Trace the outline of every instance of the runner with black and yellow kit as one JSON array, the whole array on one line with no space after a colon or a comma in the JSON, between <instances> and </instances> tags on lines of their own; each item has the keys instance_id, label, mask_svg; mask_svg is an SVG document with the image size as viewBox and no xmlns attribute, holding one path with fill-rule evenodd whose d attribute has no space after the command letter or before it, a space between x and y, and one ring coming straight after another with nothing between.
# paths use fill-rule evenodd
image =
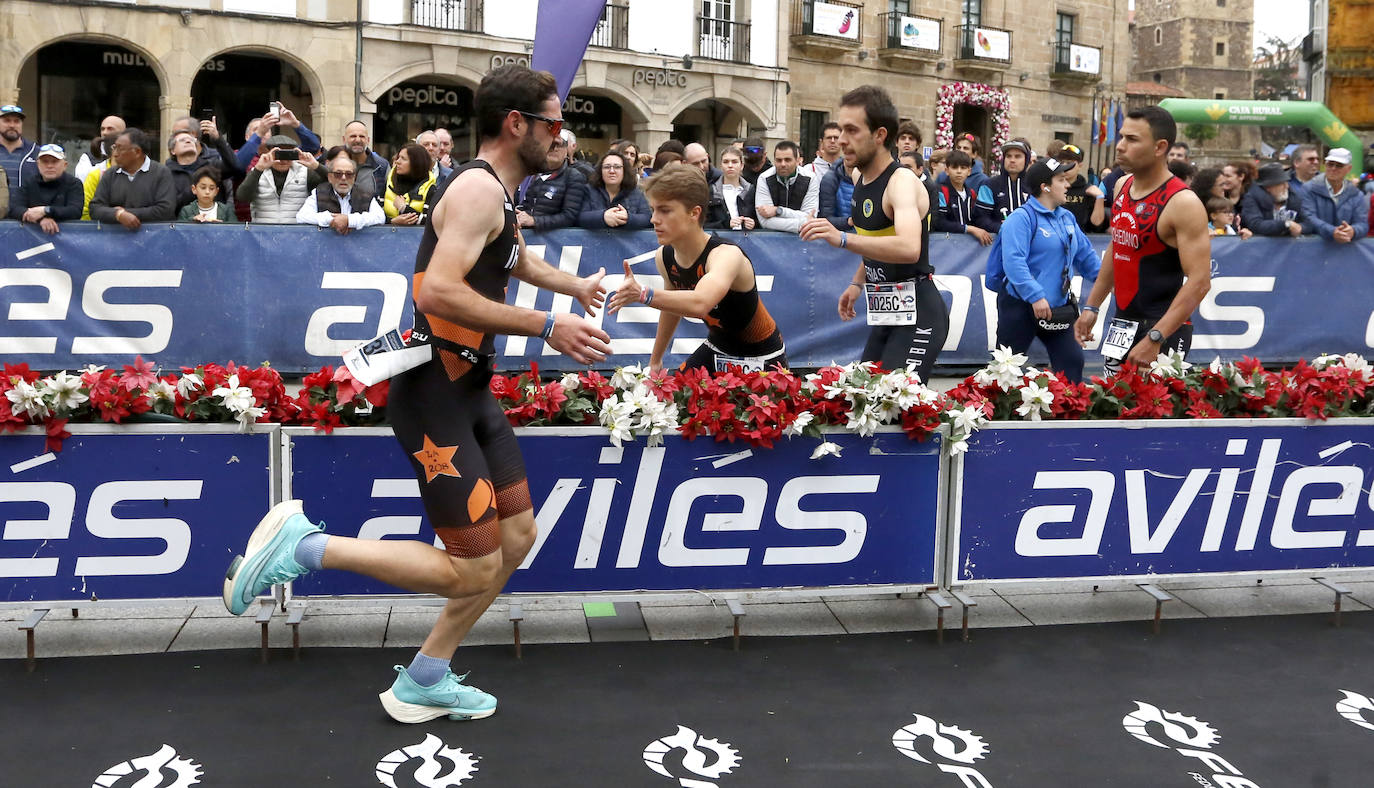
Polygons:
<instances>
[{"instance_id":1,"label":"runner with black and yellow kit","mask_svg":"<svg viewBox=\"0 0 1374 788\"><path fill-rule=\"evenodd\" d=\"M1162 351L1172 350L1187 354L1192 341L1191 317L1210 288L1211 261L1207 214L1199 198L1167 169L1166 157L1176 138L1176 122L1167 111L1155 105L1130 111L1123 123L1117 149L1117 161L1129 174L1116 184L1111 221L1112 246L1074 328L1081 344L1091 342L1100 306L1114 290L1117 312L1107 328L1101 349L1109 371L1124 359L1144 366L1156 360Z\"/></svg>"},{"instance_id":2,"label":"runner with black and yellow kit","mask_svg":"<svg viewBox=\"0 0 1374 788\"><path fill-rule=\"evenodd\" d=\"M624 282L611 297L606 311L613 314L628 305L643 304L661 311L649 368L659 370L682 316L701 319L708 325L708 336L681 366L684 370L697 367L721 373L733 367L748 372L788 367L782 334L760 298L752 263L740 248L702 229L711 192L701 169L674 163L653 176L642 187L652 211L652 227L661 246L655 252L655 264L666 286L657 291L638 282L626 260Z\"/></svg>"},{"instance_id":3,"label":"runner with black and yellow kit","mask_svg":"<svg viewBox=\"0 0 1374 788\"><path fill-rule=\"evenodd\" d=\"M884 89L866 84L843 96L837 117L841 129L841 144L846 166L855 176L851 217L856 233L843 232L824 219L812 219L804 224L799 235L805 240L824 240L835 247L849 249L863 258L853 279L840 296L838 310L842 321L856 316L855 301L863 296L870 332L861 356L862 361L877 361L890 370L910 369L923 381L928 381L948 333L948 311L933 280L933 268L929 261L929 194L916 175L891 157L888 146L897 129L897 109Z\"/></svg>"},{"instance_id":4,"label":"runner with black and yellow kit","mask_svg":"<svg viewBox=\"0 0 1374 788\"><path fill-rule=\"evenodd\" d=\"M437 594L449 600L410 667L397 666L394 684L380 696L385 709L396 721L414 723L438 718L475 719L494 714L497 701L448 669L456 648L523 560L534 541L536 530L523 463L512 428L487 388L495 334L541 336L553 348L583 363L601 362L610 351L608 335L583 317L507 306L503 294L510 277L576 297L590 315L602 304L604 270L583 280L560 271L528 252L519 234L510 193L521 180L540 171L563 123L553 75L510 65L488 73L475 93L475 112L482 140L476 160L454 173L432 207L416 262L413 290L416 317L413 338L431 345L433 358L393 377L387 409L396 435L412 463L428 518L446 550L416 541L366 540L327 535L303 515L301 501L287 501L273 508L253 532L244 555L231 566L223 589L229 611L240 614L269 587L321 568L350 570L414 592Z\"/></svg>"}]
</instances>

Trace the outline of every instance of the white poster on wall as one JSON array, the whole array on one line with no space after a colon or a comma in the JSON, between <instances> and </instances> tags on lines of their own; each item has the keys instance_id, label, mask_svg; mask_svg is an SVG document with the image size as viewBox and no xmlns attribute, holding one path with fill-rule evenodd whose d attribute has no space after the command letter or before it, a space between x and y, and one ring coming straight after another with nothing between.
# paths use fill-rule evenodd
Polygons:
<instances>
[{"instance_id":1,"label":"white poster on wall","mask_svg":"<svg viewBox=\"0 0 1374 788\"><path fill-rule=\"evenodd\" d=\"M859 38L860 20L857 9L851 7L816 1L813 5L813 18L812 31L816 34L855 40Z\"/></svg>"},{"instance_id":2,"label":"white poster on wall","mask_svg":"<svg viewBox=\"0 0 1374 788\"><path fill-rule=\"evenodd\" d=\"M1070 48L1070 70L1090 74L1100 74L1100 49L1072 44Z\"/></svg>"},{"instance_id":3,"label":"white poster on wall","mask_svg":"<svg viewBox=\"0 0 1374 788\"><path fill-rule=\"evenodd\" d=\"M1010 32L975 27L974 32L973 51L974 57L1005 60L1010 60Z\"/></svg>"},{"instance_id":4,"label":"white poster on wall","mask_svg":"<svg viewBox=\"0 0 1374 788\"><path fill-rule=\"evenodd\" d=\"M940 47L941 22L939 20L902 16L900 20L900 46L907 48L916 48L939 51Z\"/></svg>"}]
</instances>

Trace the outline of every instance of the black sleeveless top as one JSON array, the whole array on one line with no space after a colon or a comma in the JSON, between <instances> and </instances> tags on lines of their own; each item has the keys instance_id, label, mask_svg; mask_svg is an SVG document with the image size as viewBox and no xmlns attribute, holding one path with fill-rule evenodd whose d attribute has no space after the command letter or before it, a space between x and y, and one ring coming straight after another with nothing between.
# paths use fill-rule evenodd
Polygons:
<instances>
[{"instance_id":1,"label":"black sleeveless top","mask_svg":"<svg viewBox=\"0 0 1374 788\"><path fill-rule=\"evenodd\" d=\"M740 356L758 356L767 355L783 349L783 338L775 322L760 299L756 281L749 291L728 290L719 303L712 308L705 319L709 327L707 340L723 353ZM679 267L672 246L663 246L663 260L668 279L676 290L692 290L706 273L706 263L712 251L721 245L736 246L712 234L698 258L688 268Z\"/></svg>"},{"instance_id":2,"label":"black sleeveless top","mask_svg":"<svg viewBox=\"0 0 1374 788\"><path fill-rule=\"evenodd\" d=\"M494 353L494 337L438 317L426 315L416 306L413 332L419 340L432 342L435 346L437 359L442 362L451 379L456 380L472 368L471 356L462 351L466 350L488 355ZM518 257L517 222L514 204L507 191L504 198L504 217L502 232L484 247L478 259L465 277L466 283L483 296L494 301L504 302L506 287ZM453 176L445 181L428 206L422 239L417 252L412 291L417 293L438 240L433 220L433 213L448 186L454 183L461 172L475 168L484 169L500 182L491 166L485 161L475 159L455 169Z\"/></svg>"},{"instance_id":3,"label":"black sleeveless top","mask_svg":"<svg viewBox=\"0 0 1374 788\"><path fill-rule=\"evenodd\" d=\"M903 165L894 160L876 179L869 183L859 182L855 184L851 202L851 219L858 234L865 236L890 236L896 234L894 220L884 212L882 204L884 194L892 174ZM929 209L921 221L921 251L918 259L907 263L890 263L864 258L867 281L872 282L889 282L923 277L934 273L929 260L929 234L931 218Z\"/></svg>"},{"instance_id":4,"label":"black sleeveless top","mask_svg":"<svg viewBox=\"0 0 1374 788\"><path fill-rule=\"evenodd\" d=\"M1118 313L1127 319L1159 319L1167 312L1185 280L1178 249L1165 243L1158 233L1158 221L1169 201L1175 196L1188 188L1181 179L1171 176L1165 183L1138 200L1130 196L1134 175L1127 177L1113 203L1111 224L1114 284Z\"/></svg>"}]
</instances>

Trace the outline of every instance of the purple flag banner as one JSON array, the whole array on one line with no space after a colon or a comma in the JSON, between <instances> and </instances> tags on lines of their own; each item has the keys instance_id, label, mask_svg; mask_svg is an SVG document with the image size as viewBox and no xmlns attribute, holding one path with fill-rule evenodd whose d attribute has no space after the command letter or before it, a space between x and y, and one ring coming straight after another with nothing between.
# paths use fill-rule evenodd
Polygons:
<instances>
[{"instance_id":1,"label":"purple flag banner","mask_svg":"<svg viewBox=\"0 0 1374 788\"><path fill-rule=\"evenodd\" d=\"M531 63L534 70L548 70L556 78L560 101L566 100L573 79L602 13L606 0L539 0L535 38Z\"/></svg>"}]
</instances>

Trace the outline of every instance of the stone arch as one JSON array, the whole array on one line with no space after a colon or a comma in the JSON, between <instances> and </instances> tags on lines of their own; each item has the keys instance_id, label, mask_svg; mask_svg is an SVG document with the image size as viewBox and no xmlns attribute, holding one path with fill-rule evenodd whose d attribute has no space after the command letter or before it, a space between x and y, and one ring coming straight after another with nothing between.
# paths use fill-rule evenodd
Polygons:
<instances>
[{"instance_id":1,"label":"stone arch","mask_svg":"<svg viewBox=\"0 0 1374 788\"><path fill-rule=\"evenodd\" d=\"M324 86L316 70L305 60L288 51L264 44L228 45L203 57L193 68L197 69L206 62L225 54L244 54L261 55L278 59L289 64L299 72L305 80L313 101L316 105L324 99ZM193 69L191 80L193 85L197 71ZM188 93L191 87L188 83L187 89Z\"/></svg>"},{"instance_id":2,"label":"stone arch","mask_svg":"<svg viewBox=\"0 0 1374 788\"><path fill-rule=\"evenodd\" d=\"M774 124L769 121L767 114L761 107L746 97L737 95L721 96L715 94L714 85L709 85L689 92L677 101L666 114L669 119L676 118L698 101L711 100L721 103L742 114L751 127L764 128L772 128Z\"/></svg>"},{"instance_id":3,"label":"stone arch","mask_svg":"<svg viewBox=\"0 0 1374 788\"><path fill-rule=\"evenodd\" d=\"M162 61L152 53L148 47L130 39L96 32L81 31L60 34L37 44L18 58L13 79L17 81L24 66L41 50L51 45L65 42L84 43L98 43L115 45L132 51L139 55L153 72L158 81L160 94L164 96L169 95L171 79Z\"/></svg>"},{"instance_id":4,"label":"stone arch","mask_svg":"<svg viewBox=\"0 0 1374 788\"><path fill-rule=\"evenodd\" d=\"M629 116L632 124L648 123L654 114L649 105L627 86L614 80L606 80L601 86L589 86L584 77L574 81L571 89L581 93L606 97L616 102Z\"/></svg>"},{"instance_id":5,"label":"stone arch","mask_svg":"<svg viewBox=\"0 0 1374 788\"><path fill-rule=\"evenodd\" d=\"M459 64L447 70L440 70L433 59L423 59L404 64L381 76L362 90L362 97L365 102L373 104L388 90L395 85L417 77L432 76L441 76L452 79L475 92L485 74L469 67Z\"/></svg>"}]
</instances>

